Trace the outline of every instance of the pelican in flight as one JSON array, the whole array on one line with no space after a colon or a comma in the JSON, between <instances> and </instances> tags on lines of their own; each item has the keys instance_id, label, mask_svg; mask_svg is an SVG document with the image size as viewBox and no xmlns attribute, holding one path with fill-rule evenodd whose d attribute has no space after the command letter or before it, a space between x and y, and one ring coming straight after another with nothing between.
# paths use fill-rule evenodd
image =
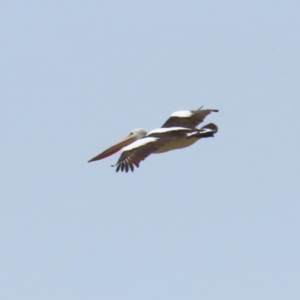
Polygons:
<instances>
[{"instance_id":1,"label":"pelican in flight","mask_svg":"<svg viewBox=\"0 0 300 300\"><path fill-rule=\"evenodd\" d=\"M116 172L134 170L134 166L139 167L140 162L153 153L161 153L173 150L187 147L193 144L201 138L213 137L218 130L218 128L214 123L210 123L200 128L195 128L212 112L218 112L218 109L202 109L202 106L198 110L184 111L179 111L172 113L168 120L161 126L163 127L151 131L147 133L144 129L140 128L131 131L129 135L88 161L91 162L103 159L117 152L122 149L121 156L115 165L111 166L116 168Z\"/></svg>"}]
</instances>

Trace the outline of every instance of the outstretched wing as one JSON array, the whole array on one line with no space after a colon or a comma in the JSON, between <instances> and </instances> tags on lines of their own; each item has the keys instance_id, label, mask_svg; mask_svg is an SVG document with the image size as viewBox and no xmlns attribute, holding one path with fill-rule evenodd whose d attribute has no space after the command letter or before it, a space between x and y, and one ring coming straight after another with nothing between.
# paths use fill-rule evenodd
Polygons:
<instances>
[{"instance_id":1,"label":"outstretched wing","mask_svg":"<svg viewBox=\"0 0 300 300\"><path fill-rule=\"evenodd\" d=\"M148 133L148 135L142 139L138 140L123 148L122 154L117 162L113 167L117 167L116 172L120 171L119 170L128 172L130 168L131 172L134 170L134 166L139 167L140 162L160 148L174 139L184 135L191 130L184 128L174 128L172 131L159 128Z\"/></svg>"},{"instance_id":2,"label":"outstretched wing","mask_svg":"<svg viewBox=\"0 0 300 300\"><path fill-rule=\"evenodd\" d=\"M194 128L204 120L206 116L210 114L212 112L218 112L218 110L214 109L200 109L202 108L201 106L198 110L184 111L179 111L172 113L172 114L168 120L162 125L162 128L166 128L175 127L175 126L188 128L192 129Z\"/></svg>"},{"instance_id":3,"label":"outstretched wing","mask_svg":"<svg viewBox=\"0 0 300 300\"><path fill-rule=\"evenodd\" d=\"M139 167L139 163L167 142L165 140L155 137L145 137L123 148L123 151L119 159L116 164L116 172L120 171L119 170L128 172L129 168L132 172L134 170L134 166Z\"/></svg>"}]
</instances>

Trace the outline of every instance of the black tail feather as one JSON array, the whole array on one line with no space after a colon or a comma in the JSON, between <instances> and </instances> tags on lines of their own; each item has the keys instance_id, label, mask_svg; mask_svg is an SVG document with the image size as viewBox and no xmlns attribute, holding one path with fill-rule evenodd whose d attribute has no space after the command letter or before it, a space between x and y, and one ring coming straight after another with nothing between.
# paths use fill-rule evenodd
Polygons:
<instances>
[{"instance_id":1,"label":"black tail feather","mask_svg":"<svg viewBox=\"0 0 300 300\"><path fill-rule=\"evenodd\" d=\"M199 129L200 137L200 138L213 137L216 132L217 134L218 128L214 123L210 123L204 126Z\"/></svg>"},{"instance_id":2,"label":"black tail feather","mask_svg":"<svg viewBox=\"0 0 300 300\"><path fill-rule=\"evenodd\" d=\"M195 129L197 130L190 134L188 134L187 138L198 137L196 138L201 138L214 137L214 134L217 133L218 129L218 128L214 123L210 123L204 126L199 129Z\"/></svg>"},{"instance_id":3,"label":"black tail feather","mask_svg":"<svg viewBox=\"0 0 300 300\"><path fill-rule=\"evenodd\" d=\"M217 124L216 126L214 123L210 123L200 128L200 132L202 130L209 129L213 131L215 131L215 134L218 130Z\"/></svg>"}]
</instances>

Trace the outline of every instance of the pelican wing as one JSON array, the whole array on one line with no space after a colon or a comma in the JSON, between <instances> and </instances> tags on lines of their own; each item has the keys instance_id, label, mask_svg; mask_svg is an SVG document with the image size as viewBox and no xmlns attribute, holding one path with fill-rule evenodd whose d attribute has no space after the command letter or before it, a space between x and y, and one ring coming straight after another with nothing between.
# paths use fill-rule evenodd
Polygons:
<instances>
[{"instance_id":1,"label":"pelican wing","mask_svg":"<svg viewBox=\"0 0 300 300\"><path fill-rule=\"evenodd\" d=\"M160 148L174 139L184 135L191 130L184 128L173 128L170 130L159 128L148 133L148 135L142 139L138 140L123 148L122 154L117 162L113 167L117 167L116 172L120 171L119 170L128 172L129 170L134 171L134 166L139 167L140 162L146 158Z\"/></svg>"},{"instance_id":2,"label":"pelican wing","mask_svg":"<svg viewBox=\"0 0 300 300\"><path fill-rule=\"evenodd\" d=\"M162 128L179 127L183 127L192 129L194 128L204 120L206 116L210 114L212 112L218 112L218 110L214 109L200 109L202 108L201 106L198 110L184 111L178 111L173 113L170 117L162 126Z\"/></svg>"},{"instance_id":3,"label":"pelican wing","mask_svg":"<svg viewBox=\"0 0 300 300\"><path fill-rule=\"evenodd\" d=\"M134 170L134 166L139 167L139 163L147 157L162 145L162 141L157 138L151 137L152 138L146 137L136 141L128 146L123 148L123 151L120 157L115 166L117 167L116 172L120 171L119 170L128 172L129 168L132 172Z\"/></svg>"}]
</instances>

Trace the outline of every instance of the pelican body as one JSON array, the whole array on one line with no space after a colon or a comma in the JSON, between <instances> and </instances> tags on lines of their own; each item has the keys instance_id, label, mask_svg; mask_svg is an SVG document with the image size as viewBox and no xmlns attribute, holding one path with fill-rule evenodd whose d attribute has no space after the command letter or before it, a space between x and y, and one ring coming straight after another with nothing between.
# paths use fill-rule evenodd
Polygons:
<instances>
[{"instance_id":1,"label":"pelican body","mask_svg":"<svg viewBox=\"0 0 300 300\"><path fill-rule=\"evenodd\" d=\"M218 130L218 128L214 123L210 123L200 128L195 127L206 119L204 118L212 112L219 112L215 109L202 109L202 107L197 110L185 111L180 111L174 112L162 126L163 127L150 131L148 134L144 129L140 128L132 130L129 135L91 159L88 162L100 160L105 158L117 152L122 149L121 155L115 166L117 171L134 171L134 166L139 167L140 162L153 153L161 153L190 146L202 138L213 137Z\"/></svg>"}]
</instances>

